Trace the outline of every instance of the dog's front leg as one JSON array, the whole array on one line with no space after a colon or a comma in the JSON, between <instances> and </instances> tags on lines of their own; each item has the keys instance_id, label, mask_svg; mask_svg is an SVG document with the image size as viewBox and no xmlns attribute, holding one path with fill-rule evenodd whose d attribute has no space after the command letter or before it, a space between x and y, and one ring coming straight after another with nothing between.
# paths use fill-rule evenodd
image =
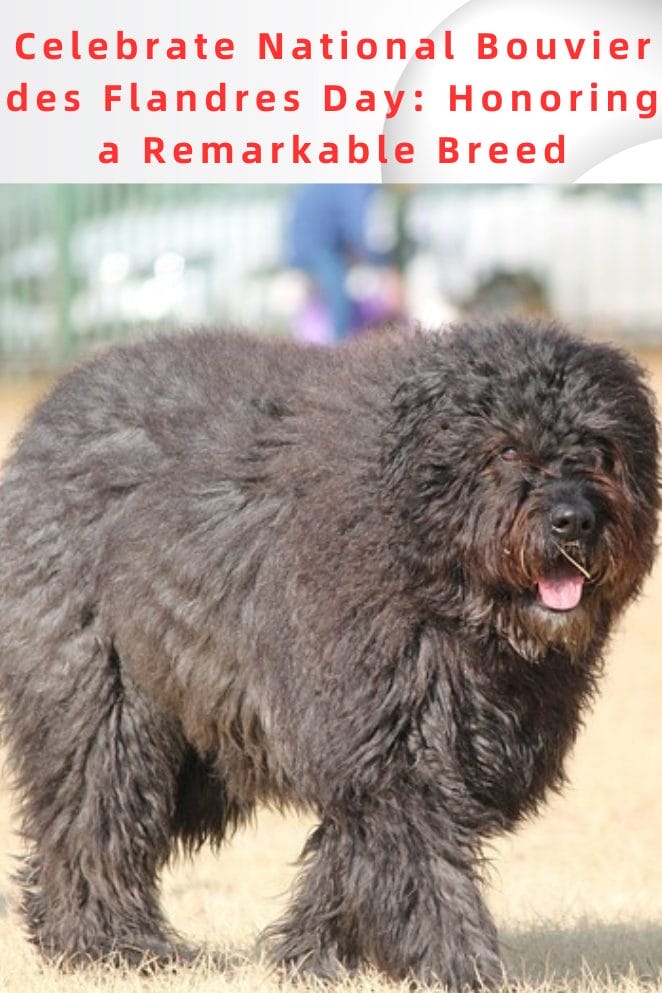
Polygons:
<instances>
[{"instance_id":1,"label":"dog's front leg","mask_svg":"<svg viewBox=\"0 0 662 993\"><path fill-rule=\"evenodd\" d=\"M424 983L438 981L455 990L498 984L502 977L495 927L477 887L470 857L454 840L444 817L416 807L405 795L385 802L353 803L351 811L341 809L329 814L313 835L304 853L306 864L289 914L269 931L276 940L274 959L298 972L329 976L364 963L374 965L395 979L413 977Z\"/></svg>"}]
</instances>

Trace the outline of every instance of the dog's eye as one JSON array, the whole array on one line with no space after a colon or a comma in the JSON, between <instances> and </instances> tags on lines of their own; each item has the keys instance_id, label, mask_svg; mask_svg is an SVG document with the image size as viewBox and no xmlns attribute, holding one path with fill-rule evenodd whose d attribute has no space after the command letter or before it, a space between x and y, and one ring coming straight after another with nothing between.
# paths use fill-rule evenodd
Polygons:
<instances>
[{"instance_id":1,"label":"dog's eye","mask_svg":"<svg viewBox=\"0 0 662 993\"><path fill-rule=\"evenodd\" d=\"M515 447L511 446L506 446L501 450L500 454L500 458L505 461L511 462L520 461L520 453Z\"/></svg>"}]
</instances>

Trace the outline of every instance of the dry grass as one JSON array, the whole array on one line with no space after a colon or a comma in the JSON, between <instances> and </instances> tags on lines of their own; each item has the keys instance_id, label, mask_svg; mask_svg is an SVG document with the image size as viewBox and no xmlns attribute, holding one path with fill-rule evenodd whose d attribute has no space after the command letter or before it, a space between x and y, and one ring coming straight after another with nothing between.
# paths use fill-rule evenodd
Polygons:
<instances>
[{"instance_id":1,"label":"dry grass","mask_svg":"<svg viewBox=\"0 0 662 993\"><path fill-rule=\"evenodd\" d=\"M662 570L659 566L640 602L629 612L613 643L603 691L570 764L571 788L551 802L543 816L494 848L488 899L499 924L510 972L523 990L626 993L643 988L662 991L662 720L662 671L658 614L662 603ZM295 988L268 973L251 950L257 930L278 914L295 871L294 862L311 823L262 812L255 827L244 831L217 857L204 850L194 861L177 864L163 878L168 915L183 932L238 957L239 965L221 975L207 963L155 978L96 970L72 976L43 968L23 940L12 908L13 892L8 879L12 859L5 853L19 846L10 831L10 797L0 792L0 992L83 993L94 988L112 993L208 993L286 992ZM0 449L6 445L24 410L44 384L0 384ZM350 993L394 993L407 988L368 974L342 985ZM662 353L650 352L642 356L650 368L658 394L662 397Z\"/></svg>"}]
</instances>

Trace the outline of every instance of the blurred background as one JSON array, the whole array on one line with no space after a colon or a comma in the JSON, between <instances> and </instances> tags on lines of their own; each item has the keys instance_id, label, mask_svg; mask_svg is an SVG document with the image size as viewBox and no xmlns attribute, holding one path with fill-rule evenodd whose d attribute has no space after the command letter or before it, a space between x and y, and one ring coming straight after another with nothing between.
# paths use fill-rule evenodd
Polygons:
<instances>
[{"instance_id":1,"label":"blurred background","mask_svg":"<svg viewBox=\"0 0 662 993\"><path fill-rule=\"evenodd\" d=\"M238 186L233 185L0 186L0 373L37 373L57 369L96 345L159 330L205 325L241 325L265 333L293 334L303 339L331 342L365 324L395 318L434 326L466 313L501 311L551 312L587 335L614 338L633 346L662 344L662 186L515 187L447 186L399 188L352 186Z\"/></svg>"}]
</instances>

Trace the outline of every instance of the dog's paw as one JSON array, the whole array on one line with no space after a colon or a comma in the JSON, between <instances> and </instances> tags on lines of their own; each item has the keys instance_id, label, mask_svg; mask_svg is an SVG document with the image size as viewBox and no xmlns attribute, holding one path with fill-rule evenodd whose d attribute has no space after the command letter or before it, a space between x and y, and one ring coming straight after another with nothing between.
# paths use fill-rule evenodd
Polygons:
<instances>
[{"instance_id":1,"label":"dog's paw","mask_svg":"<svg viewBox=\"0 0 662 993\"><path fill-rule=\"evenodd\" d=\"M455 993L469 993L469 991L505 990L508 985L505 969L498 956L490 949L485 949L474 955L463 953L452 955L440 961L428 961L420 964L414 973L414 984L420 988L442 985Z\"/></svg>"}]
</instances>

